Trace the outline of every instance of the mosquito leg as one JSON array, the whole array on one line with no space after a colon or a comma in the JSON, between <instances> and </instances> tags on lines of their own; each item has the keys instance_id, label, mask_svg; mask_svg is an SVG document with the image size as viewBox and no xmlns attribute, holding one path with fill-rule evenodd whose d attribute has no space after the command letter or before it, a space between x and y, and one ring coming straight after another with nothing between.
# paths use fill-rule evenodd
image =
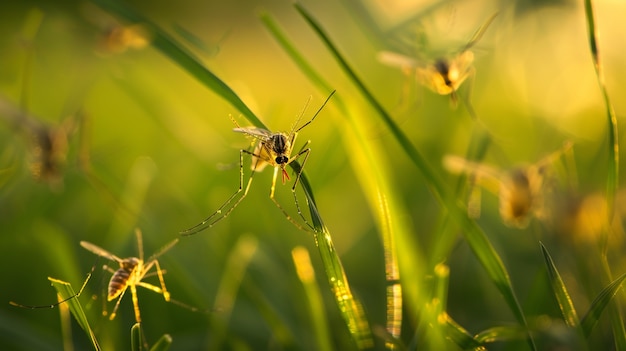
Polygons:
<instances>
[{"instance_id":1,"label":"mosquito leg","mask_svg":"<svg viewBox=\"0 0 626 351\"><path fill-rule=\"evenodd\" d=\"M121 301L127 289L124 289L120 294L115 305L113 310L109 318L111 320L113 320L116 316L117 311L119 307ZM134 286L134 285L130 287L133 288Z\"/></svg>"},{"instance_id":2,"label":"mosquito leg","mask_svg":"<svg viewBox=\"0 0 626 351\"><path fill-rule=\"evenodd\" d=\"M269 196L274 203L282 212L287 219L295 226L299 229L305 231L309 231L301 225L294 220L280 204L275 198L275 189L277 177L278 173L282 171L281 167L275 167ZM310 226L306 220L304 221Z\"/></svg>"},{"instance_id":3,"label":"mosquito leg","mask_svg":"<svg viewBox=\"0 0 626 351\"><path fill-rule=\"evenodd\" d=\"M248 181L248 183L244 191L244 173L243 158L244 153L254 156L259 160L261 157L247 150L242 149L240 152L240 169L239 186L238 190L234 193L212 214L203 221L195 226L180 232L180 235L185 236L192 235L211 227L221 220L227 217L242 200L247 195L255 172L253 170ZM243 190L243 194L240 197L225 213L224 210ZM217 219L213 219L218 215L222 214Z\"/></svg>"},{"instance_id":4,"label":"mosquito leg","mask_svg":"<svg viewBox=\"0 0 626 351\"><path fill-rule=\"evenodd\" d=\"M163 276L163 275L159 262L155 260L156 269L161 286L162 290L162 293L164 297L165 301L170 301L170 293L167 291Z\"/></svg>"},{"instance_id":5,"label":"mosquito leg","mask_svg":"<svg viewBox=\"0 0 626 351\"><path fill-rule=\"evenodd\" d=\"M31 309L48 308L53 308L56 306L61 304L74 298L78 298L82 293L87 284L91 277L95 269L94 265L91 270L88 274L79 291L73 295L69 297L55 303L48 305L41 305L37 306L20 304L11 300L8 304L18 307Z\"/></svg>"},{"instance_id":6,"label":"mosquito leg","mask_svg":"<svg viewBox=\"0 0 626 351\"><path fill-rule=\"evenodd\" d=\"M297 175L292 188L292 192L296 206L298 214L303 220L307 226L315 231L315 229L307 220L302 211L298 201L296 189L300 179L311 150L310 148L306 148L301 150L291 161L298 159L300 156L304 155L302 163L300 166L300 170ZM308 204L308 198L307 201Z\"/></svg>"},{"instance_id":7,"label":"mosquito leg","mask_svg":"<svg viewBox=\"0 0 626 351\"><path fill-rule=\"evenodd\" d=\"M141 323L141 319L138 301L136 288L136 284L131 284L130 287L131 291L132 299L136 321L137 323Z\"/></svg>"}]
</instances>

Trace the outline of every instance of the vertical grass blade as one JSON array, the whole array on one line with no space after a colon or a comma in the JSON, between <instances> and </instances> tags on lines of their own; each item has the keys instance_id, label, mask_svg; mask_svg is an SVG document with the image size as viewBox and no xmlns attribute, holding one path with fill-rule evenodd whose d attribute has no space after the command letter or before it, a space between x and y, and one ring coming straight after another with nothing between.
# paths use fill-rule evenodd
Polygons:
<instances>
[{"instance_id":1,"label":"vertical grass blade","mask_svg":"<svg viewBox=\"0 0 626 351\"><path fill-rule=\"evenodd\" d=\"M243 235L238 240L228 257L223 271L223 275L220 281L218 290L215 297L214 310L220 310L220 315L213 318L220 318L219 323L213 323L214 327L212 331L213 335L209 349L220 349L223 345L223 341L228 338L226 326L229 322L237 293L238 292L250 261L256 252L258 245L257 239L251 235Z\"/></svg>"},{"instance_id":2,"label":"vertical grass blade","mask_svg":"<svg viewBox=\"0 0 626 351\"><path fill-rule=\"evenodd\" d=\"M330 338L326 315L324 312L324 303L317 283L315 277L315 273L311 263L308 251L303 247L297 247L292 250L292 257L296 270L298 276L303 285L309 310L311 316L313 327L313 333L317 342L315 350L332 350L332 344Z\"/></svg>"},{"instance_id":3,"label":"vertical grass blade","mask_svg":"<svg viewBox=\"0 0 626 351\"><path fill-rule=\"evenodd\" d=\"M411 283L405 290L400 283L400 270L413 277L423 276L423 256L411 248L415 245L409 241L413 234L404 223L402 206L396 196L393 187L393 180L384 172L389 168L378 146L370 142L358 119L362 114L349 111L341 93L336 95L334 104L339 110L341 115L346 117L342 141L349 151L351 165L359 175L358 179L365 195L382 237L385 262L385 271L387 283L386 291L386 348L391 349L399 347L396 342L401 336L403 303L405 296L416 311L423 304L420 295L420 287ZM325 93L331 89L330 84L319 74L299 51L285 33L267 13L261 13L260 17L267 28L293 61L307 77L320 91ZM401 269L398 259L399 251L404 251L407 259Z\"/></svg>"},{"instance_id":4,"label":"vertical grass blade","mask_svg":"<svg viewBox=\"0 0 626 351\"><path fill-rule=\"evenodd\" d=\"M581 326L584 334L587 338L596 324L601 314L620 288L623 281L626 277L626 272L612 282L599 293L592 303L589 309L581 321Z\"/></svg>"},{"instance_id":5,"label":"vertical grass blade","mask_svg":"<svg viewBox=\"0 0 626 351\"><path fill-rule=\"evenodd\" d=\"M608 150L609 160L607 176L607 207L609 216L608 223L611 223L613 212L615 196L619 185L619 144L617 118L606 88L604 75L599 53L599 49L597 41L597 31L593 6L591 0L584 0L584 4L590 50L598 82L605 104L608 121Z\"/></svg>"},{"instance_id":6,"label":"vertical grass blade","mask_svg":"<svg viewBox=\"0 0 626 351\"><path fill-rule=\"evenodd\" d=\"M254 125L259 128L268 129L229 86L202 64L198 58L190 51L182 45L175 39L151 21L132 10L120 1L110 0L93 0L93 2L105 10L118 16L131 23L137 23L142 25L150 34L153 40L152 45L164 55L168 57L178 65L209 88L212 91L228 102L239 111Z\"/></svg>"},{"instance_id":7,"label":"vertical grass blade","mask_svg":"<svg viewBox=\"0 0 626 351\"><path fill-rule=\"evenodd\" d=\"M353 295L340 259L336 251L330 234L328 230L325 226L317 208L310 185L307 178L303 176L300 181L305 195L315 230L315 241L321 257L330 286L343 318L356 345L360 349L369 348L373 346L373 341L369 324L361 304ZM296 160L289 164L296 174L301 173L301 166Z\"/></svg>"},{"instance_id":8,"label":"vertical grass blade","mask_svg":"<svg viewBox=\"0 0 626 351\"><path fill-rule=\"evenodd\" d=\"M580 322L571 298L551 257L544 245L540 242L541 249L545 260L548 273L550 280L550 284L562 314L564 320L567 325L572 328L577 328L580 326Z\"/></svg>"},{"instance_id":9,"label":"vertical grass blade","mask_svg":"<svg viewBox=\"0 0 626 351\"><path fill-rule=\"evenodd\" d=\"M131 350L134 351L143 351L142 335L141 324L139 323L135 323L131 328Z\"/></svg>"},{"instance_id":10,"label":"vertical grass blade","mask_svg":"<svg viewBox=\"0 0 626 351\"><path fill-rule=\"evenodd\" d=\"M294 5L296 9L304 19L311 27L333 56L341 68L365 98L377 112L394 137L418 169L437 198L449 210L450 214L461 226L466 239L477 257L499 290L500 290L519 323L527 328L527 324L522 309L513 290L509 275L500 258L483 232L472 220L468 218L464 206L455 199L442 181L435 173L418 150L414 147L408 138L394 121L389 114L368 89L330 39L326 33L318 23L297 1ZM529 345L534 350L535 346L531 336L528 332Z\"/></svg>"},{"instance_id":11,"label":"vertical grass blade","mask_svg":"<svg viewBox=\"0 0 626 351\"><path fill-rule=\"evenodd\" d=\"M70 298L73 296L77 296L70 284L64 281L49 277L49 280L60 296L62 301L68 299L65 303L67 303L71 313L74 317L79 325L85 332L90 340L94 350L101 350L93 331L90 326L86 316L81 306L78 298Z\"/></svg>"}]
</instances>

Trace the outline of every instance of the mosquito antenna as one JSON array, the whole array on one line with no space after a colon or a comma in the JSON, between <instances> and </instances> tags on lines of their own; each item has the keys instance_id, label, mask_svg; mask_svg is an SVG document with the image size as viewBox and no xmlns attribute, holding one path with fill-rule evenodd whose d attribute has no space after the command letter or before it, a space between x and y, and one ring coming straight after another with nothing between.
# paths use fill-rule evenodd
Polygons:
<instances>
[{"instance_id":1,"label":"mosquito antenna","mask_svg":"<svg viewBox=\"0 0 626 351\"><path fill-rule=\"evenodd\" d=\"M144 258L143 247L142 233L140 229L136 227L135 232L137 239L139 258L142 262Z\"/></svg>"},{"instance_id":2,"label":"mosquito antenna","mask_svg":"<svg viewBox=\"0 0 626 351\"><path fill-rule=\"evenodd\" d=\"M479 27L465 47L460 51L462 52L468 50L480 40L488 28L495 18L499 13L500 12L496 12L480 27Z\"/></svg>"},{"instance_id":3,"label":"mosquito antenna","mask_svg":"<svg viewBox=\"0 0 626 351\"><path fill-rule=\"evenodd\" d=\"M312 98L312 96L310 95L305 103L305 104L303 108L292 126L291 130L289 134L290 136L294 134L294 130L296 132L302 129L302 127L300 128L296 131L296 128L301 119L309 105Z\"/></svg>"},{"instance_id":4,"label":"mosquito antenna","mask_svg":"<svg viewBox=\"0 0 626 351\"><path fill-rule=\"evenodd\" d=\"M298 132L308 125L314 120L324 107L333 95L335 94L336 90L333 90L320 107L314 115L311 120L304 124L299 128L296 131L295 129L296 134ZM290 133L293 134L293 133L294 132Z\"/></svg>"}]
</instances>

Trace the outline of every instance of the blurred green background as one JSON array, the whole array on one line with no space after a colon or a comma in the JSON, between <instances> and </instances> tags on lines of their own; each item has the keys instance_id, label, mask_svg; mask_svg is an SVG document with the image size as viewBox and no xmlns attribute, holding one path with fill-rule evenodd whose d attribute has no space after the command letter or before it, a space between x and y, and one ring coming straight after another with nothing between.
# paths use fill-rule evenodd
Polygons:
<instances>
[{"instance_id":1,"label":"blurred green background","mask_svg":"<svg viewBox=\"0 0 626 351\"><path fill-rule=\"evenodd\" d=\"M0 125L0 278L0 348L7 350L58 350L64 348L58 309L29 310L8 305L9 300L28 305L47 305L56 300L47 276L67 281L77 290L94 264L94 275L80 298L103 349L128 349L134 316L128 291L113 322L102 316L102 295L110 275L99 268L105 261L78 246L85 239L121 257L137 256L134 227L142 229L146 257L213 212L238 186L238 150L249 146L249 139L232 132L231 114L241 125L249 125L238 111L155 49L148 47L119 49L106 42L106 32L118 24L114 17L86 1L18 1L0 4L0 100L53 127L75 119L79 126L70 129L65 161L56 180L35 180L30 171L37 152L23 122L14 123L4 109ZM395 49L399 36L415 38L416 50L449 51L459 50L488 17L499 10L497 18L474 48L476 78L459 90L465 97L468 93L481 125L491 132L493 142L483 161L500 169L540 160L569 140L574 143L575 168L559 169L560 183L577 181L573 198L604 192L607 168L607 117L590 56L582 1L302 1L326 29L346 58L441 178L454 189L458 176L445 172L440 162L445 154L465 155L476 124L463 105L451 109L449 97L432 93L394 67L385 66L376 59L378 51ZM368 141L383 150L390 182L403 210L401 217L413 234L410 250L429 261L445 262L451 269L447 312L472 334L493 326L515 324L515 318L461 236L443 260L430 256L440 234L443 211L410 161L325 48L288 1L191 1L124 1L192 49L273 131L289 131L310 95L312 100L302 119L310 118L330 92L320 93L291 60L259 20L260 12L271 14L306 57L359 116ZM324 303L334 349L354 349L327 283L312 234L296 230L268 198L272 171L257 173L249 195L231 215L209 230L184 239L160 259L172 298L211 313L193 312L164 301L160 295L138 287L144 330L150 344L167 332L173 337L172 350L225 349L316 349L306 298L291 257L292 248L303 245L310 253ZM305 168L319 207L341 258L354 294L361 300L371 327L385 326L385 274L383 244L360 180L368 170L353 167L341 115L331 100L315 121L300 133L296 149L310 138L311 155ZM532 219L528 229L507 228L498 215L497 196L483 191L482 215L478 222L504 262L528 319L546 324L546 348L558 344L559 310L549 291L539 239L549 247L581 316L595 295L608 283L600 274L602 261L596 238L577 246L569 236L556 236L564 218ZM608 90L619 119L625 107L626 84L624 3L598 0L595 4L602 62ZM226 301L217 299L219 288L234 282L227 268L239 239L256 249L241 278L241 287L232 292L232 315ZM619 253L623 248L620 230L616 230L606 257L615 276L626 271ZM608 318L602 318L591 339L607 348L613 345ZM401 341L410 345L417 327L416 311L405 311ZM277 186L277 200L297 218L289 184ZM89 349L88 340L75 323L71 337L76 350ZM493 345L494 349L527 349L524 340ZM401 277L403 284L420 284L425 277ZM88 171L81 161L88 153ZM213 344L222 331L226 337ZM384 347L378 337L374 347Z\"/></svg>"}]
</instances>

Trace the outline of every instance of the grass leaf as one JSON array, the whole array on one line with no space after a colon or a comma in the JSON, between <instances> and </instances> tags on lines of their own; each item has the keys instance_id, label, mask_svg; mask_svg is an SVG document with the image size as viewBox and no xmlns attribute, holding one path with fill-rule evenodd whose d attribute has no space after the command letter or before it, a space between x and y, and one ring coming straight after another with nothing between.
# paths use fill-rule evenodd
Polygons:
<instances>
[{"instance_id":1,"label":"grass leaf","mask_svg":"<svg viewBox=\"0 0 626 351\"><path fill-rule=\"evenodd\" d=\"M151 351L168 351L172 343L172 337L168 334L164 334L153 346L150 350Z\"/></svg>"},{"instance_id":2,"label":"grass leaf","mask_svg":"<svg viewBox=\"0 0 626 351\"><path fill-rule=\"evenodd\" d=\"M626 277L626 272L616 279L603 289L594 300L586 314L581 321L581 326L584 334L587 338L596 324L601 314L620 288L623 281Z\"/></svg>"},{"instance_id":3,"label":"grass leaf","mask_svg":"<svg viewBox=\"0 0 626 351\"><path fill-rule=\"evenodd\" d=\"M447 337L463 350L468 350L485 351L486 349L483 345L466 330L449 316L450 315L445 314L446 331Z\"/></svg>"},{"instance_id":4,"label":"grass leaf","mask_svg":"<svg viewBox=\"0 0 626 351\"><path fill-rule=\"evenodd\" d=\"M140 323L135 323L131 328L131 350L134 351L142 351L143 349L142 338L143 338L142 334L141 325Z\"/></svg>"},{"instance_id":5,"label":"grass leaf","mask_svg":"<svg viewBox=\"0 0 626 351\"><path fill-rule=\"evenodd\" d=\"M500 290L519 323L526 327L527 325L522 309L513 290L509 275L500 258L486 236L473 220L468 218L464 206L457 201L441 179L437 176L420 152L414 147L406 135L393 120L390 115L367 88L319 24L297 1L294 6L300 14L311 27L328 49L344 72L374 109L405 152L416 166L437 198L446 206L452 216L461 226L466 239L477 257L499 290ZM530 347L536 349L531 334L528 334Z\"/></svg>"},{"instance_id":6,"label":"grass leaf","mask_svg":"<svg viewBox=\"0 0 626 351\"><path fill-rule=\"evenodd\" d=\"M94 350L101 350L93 331L90 326L86 316L83 310L78 298L70 298L73 296L77 296L70 284L64 281L49 277L49 280L60 296L62 300L68 299L64 302L68 304L70 311L80 326L85 332L90 340Z\"/></svg>"},{"instance_id":7,"label":"grass leaf","mask_svg":"<svg viewBox=\"0 0 626 351\"><path fill-rule=\"evenodd\" d=\"M149 32L153 40L152 45L162 53L205 85L212 91L220 96L228 102L239 111L254 125L259 128L268 129L229 86L202 64L196 56L171 36L154 23L131 9L119 1L105 0L92 0L99 6L131 23L139 23Z\"/></svg>"},{"instance_id":8,"label":"grass leaf","mask_svg":"<svg viewBox=\"0 0 626 351\"><path fill-rule=\"evenodd\" d=\"M581 325L573 303L556 267L550 255L544 245L540 242L541 249L545 260L552 289L555 297L557 301L565 322L570 328L577 328Z\"/></svg>"},{"instance_id":9,"label":"grass leaf","mask_svg":"<svg viewBox=\"0 0 626 351\"><path fill-rule=\"evenodd\" d=\"M597 41L597 31L595 17L591 0L584 0L585 13L587 24L589 45L594 66L597 78L605 104L608 121L608 148L609 162L607 176L607 206L609 217L608 219L610 224L613 215L614 201L618 187L619 179L619 144L617 118L606 87L604 75L599 53L599 49Z\"/></svg>"}]
</instances>

